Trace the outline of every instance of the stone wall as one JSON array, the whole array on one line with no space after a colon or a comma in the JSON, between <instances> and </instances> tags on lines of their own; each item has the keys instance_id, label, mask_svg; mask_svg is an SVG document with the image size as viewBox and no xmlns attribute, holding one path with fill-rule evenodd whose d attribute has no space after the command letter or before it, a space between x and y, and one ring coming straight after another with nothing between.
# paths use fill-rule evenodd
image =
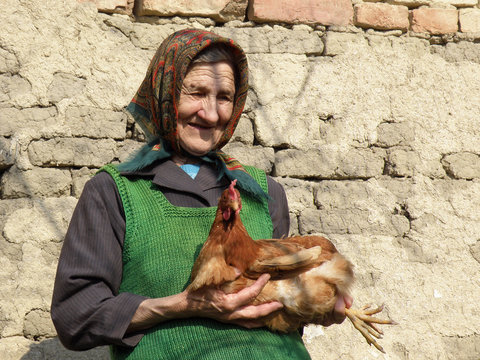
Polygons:
<instances>
[{"instance_id":1,"label":"stone wall","mask_svg":"<svg viewBox=\"0 0 480 360\"><path fill-rule=\"evenodd\" d=\"M357 307L367 302L386 303L385 312L400 324L387 329L382 343L388 355L377 354L347 322L339 326L306 328L304 339L313 359L478 359L480 355L480 125L480 11L477 0L393 0L382 2L307 0L223 0L211 1L99 0L93 1L3 0L0 16L0 349L3 359L107 359L106 348L79 353L67 351L60 345L48 314L58 255L71 214L85 182L104 163L120 161L141 144L142 135L123 110L141 82L150 59L159 44L170 32L187 27L205 28L234 39L246 50L251 70L249 99L234 140L226 149L241 160L264 169L284 185L289 200L292 233L327 235L355 263L357 280L353 293Z\"/></svg>"}]
</instances>

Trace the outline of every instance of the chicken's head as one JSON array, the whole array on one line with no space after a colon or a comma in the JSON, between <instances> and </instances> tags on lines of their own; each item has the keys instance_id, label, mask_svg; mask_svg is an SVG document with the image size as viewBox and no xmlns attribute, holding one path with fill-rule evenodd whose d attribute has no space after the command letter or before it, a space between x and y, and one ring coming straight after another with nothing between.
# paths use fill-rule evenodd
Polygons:
<instances>
[{"instance_id":1,"label":"chicken's head","mask_svg":"<svg viewBox=\"0 0 480 360\"><path fill-rule=\"evenodd\" d=\"M240 193L235 187L237 181L235 178L231 183L228 189L223 192L222 197L219 204L221 208L224 220L227 221L231 219L232 213L238 215L240 211L242 206L241 202Z\"/></svg>"}]
</instances>

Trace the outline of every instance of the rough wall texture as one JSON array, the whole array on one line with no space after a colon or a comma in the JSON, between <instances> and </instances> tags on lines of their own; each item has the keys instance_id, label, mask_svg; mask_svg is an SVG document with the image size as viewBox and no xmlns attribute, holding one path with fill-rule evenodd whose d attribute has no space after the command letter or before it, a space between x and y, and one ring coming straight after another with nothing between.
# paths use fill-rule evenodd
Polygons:
<instances>
[{"instance_id":1,"label":"rough wall texture","mask_svg":"<svg viewBox=\"0 0 480 360\"><path fill-rule=\"evenodd\" d=\"M432 8L427 0L392 0L385 4L356 1L347 26L301 18L318 12L267 11L270 1L244 1L207 1L220 13L214 16L202 6L191 18L124 15L141 12L141 1L100 1L4 0L0 16L0 353L3 359L104 359L108 353L102 348L80 353L67 352L59 343L48 314L58 254L64 233L83 185L101 164L122 160L138 146L142 136L123 110L135 91L158 44L172 31L186 27L206 28L237 40L248 54L251 71L249 100L234 140L226 149L243 161L262 167L284 185L290 204L292 233L321 233L332 239L356 266L357 281L353 293L357 306L370 301L386 304L386 312L400 324L387 329L382 343L388 355L378 354L347 322L339 326L306 328L305 341L313 359L480 359L480 119L480 17L477 0L443 1ZM283 24L273 22L281 16L296 16ZM325 9L329 1L317 1L316 9ZM248 20L248 14L255 14L262 25ZM154 9L156 1L143 1Z\"/></svg>"}]
</instances>

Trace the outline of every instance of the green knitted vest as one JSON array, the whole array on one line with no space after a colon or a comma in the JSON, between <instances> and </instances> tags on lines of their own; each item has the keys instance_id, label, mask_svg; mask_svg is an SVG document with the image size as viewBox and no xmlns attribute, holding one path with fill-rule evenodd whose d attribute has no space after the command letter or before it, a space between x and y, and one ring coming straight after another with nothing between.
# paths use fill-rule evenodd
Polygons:
<instances>
[{"instance_id":1,"label":"green knitted vest","mask_svg":"<svg viewBox=\"0 0 480 360\"><path fill-rule=\"evenodd\" d=\"M122 177L113 166L107 166L102 169L108 172L116 182L123 203L126 219L126 230L123 254L123 274L120 292L129 292L149 297L162 297L179 293L186 288L194 261L207 237L215 216L216 207L196 208L177 207L172 205L149 179ZM273 359L310 359L299 334L295 332L290 334L279 334L271 332L266 329L248 329L203 318L192 318L168 321L150 329L134 348L114 346L110 350L113 359L157 360L164 359L218 360ZM242 206L241 217L249 233L255 239L272 237L272 225L267 203L259 203L242 193ZM266 192L267 188L266 176L263 171L250 167L245 167Z\"/></svg>"}]
</instances>

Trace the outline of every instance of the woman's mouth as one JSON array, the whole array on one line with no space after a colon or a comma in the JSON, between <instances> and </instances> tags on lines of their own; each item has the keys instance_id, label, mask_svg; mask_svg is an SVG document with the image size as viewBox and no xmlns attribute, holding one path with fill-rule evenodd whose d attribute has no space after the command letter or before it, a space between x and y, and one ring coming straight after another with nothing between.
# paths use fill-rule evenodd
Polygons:
<instances>
[{"instance_id":1,"label":"woman's mouth","mask_svg":"<svg viewBox=\"0 0 480 360\"><path fill-rule=\"evenodd\" d=\"M212 128L211 126L207 126L200 124L193 123L189 123L188 125L196 129L201 130L208 130Z\"/></svg>"}]
</instances>

